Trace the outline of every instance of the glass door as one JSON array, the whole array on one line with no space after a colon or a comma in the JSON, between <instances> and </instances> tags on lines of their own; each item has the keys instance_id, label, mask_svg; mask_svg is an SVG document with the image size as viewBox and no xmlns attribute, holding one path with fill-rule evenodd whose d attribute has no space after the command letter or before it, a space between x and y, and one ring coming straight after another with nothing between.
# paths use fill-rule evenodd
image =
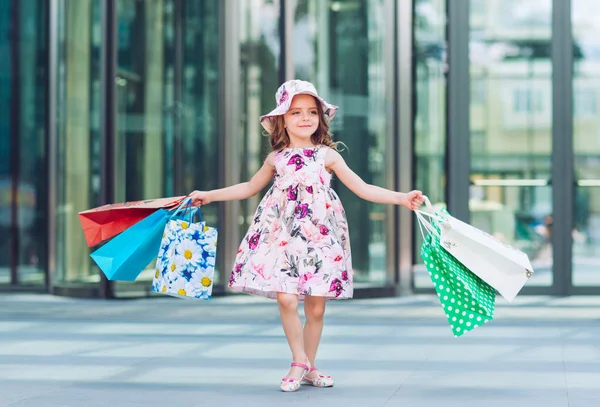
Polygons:
<instances>
[{"instance_id":1,"label":"glass door","mask_svg":"<svg viewBox=\"0 0 600 407\"><path fill-rule=\"evenodd\" d=\"M551 176L552 136L552 61L550 53L552 36L552 0L509 0L500 2L483 0L470 0L470 57L471 91L470 112L471 186L469 203L471 224L524 251L530 256L535 273L527 286L553 286L553 263L552 236L553 212Z\"/></svg>"},{"instance_id":2,"label":"glass door","mask_svg":"<svg viewBox=\"0 0 600 407\"><path fill-rule=\"evenodd\" d=\"M600 23L595 17L600 11L600 3L582 0L572 0L572 28L574 52L573 79L573 139L575 186L572 234L572 286L600 286L600 119L598 110L600 87L600 39L597 34L600 29Z\"/></svg>"},{"instance_id":3,"label":"glass door","mask_svg":"<svg viewBox=\"0 0 600 407\"><path fill-rule=\"evenodd\" d=\"M47 94L47 71L39 68L45 64L44 56L47 51L46 28L47 6L43 0L4 0L0 7L0 109L4 114L0 120L0 237L0 285L19 286L43 289L47 283L47 180L44 176L47 151L45 137L47 130L46 116Z\"/></svg>"}]
</instances>

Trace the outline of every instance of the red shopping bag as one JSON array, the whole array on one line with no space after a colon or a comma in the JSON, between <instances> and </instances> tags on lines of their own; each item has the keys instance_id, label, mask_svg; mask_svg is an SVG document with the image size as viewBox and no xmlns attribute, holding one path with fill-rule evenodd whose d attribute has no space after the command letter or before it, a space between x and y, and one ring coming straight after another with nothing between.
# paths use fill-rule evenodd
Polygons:
<instances>
[{"instance_id":1,"label":"red shopping bag","mask_svg":"<svg viewBox=\"0 0 600 407\"><path fill-rule=\"evenodd\" d=\"M174 197L137 201L104 205L99 207L80 212L79 217L88 247L94 246L115 236L153 213L159 209L164 208L166 209L174 207L180 204L184 196Z\"/></svg>"}]
</instances>

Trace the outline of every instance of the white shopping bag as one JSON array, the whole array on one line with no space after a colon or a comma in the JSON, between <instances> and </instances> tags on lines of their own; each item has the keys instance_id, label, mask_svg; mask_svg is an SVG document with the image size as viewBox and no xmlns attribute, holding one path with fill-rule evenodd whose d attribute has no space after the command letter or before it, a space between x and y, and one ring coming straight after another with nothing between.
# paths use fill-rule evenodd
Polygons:
<instances>
[{"instance_id":1,"label":"white shopping bag","mask_svg":"<svg viewBox=\"0 0 600 407\"><path fill-rule=\"evenodd\" d=\"M428 211L420 213L436 217L441 223L441 232L440 241L444 248L471 271L497 290L504 298L511 302L534 273L528 255L500 241L489 234L453 217L447 213L435 212L428 202Z\"/></svg>"}]
</instances>

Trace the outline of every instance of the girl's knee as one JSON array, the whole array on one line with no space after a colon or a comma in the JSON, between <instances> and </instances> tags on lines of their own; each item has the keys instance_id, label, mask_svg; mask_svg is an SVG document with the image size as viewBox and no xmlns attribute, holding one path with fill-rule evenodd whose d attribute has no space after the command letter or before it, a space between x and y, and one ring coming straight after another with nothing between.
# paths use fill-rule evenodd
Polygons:
<instances>
[{"instance_id":1,"label":"girl's knee","mask_svg":"<svg viewBox=\"0 0 600 407\"><path fill-rule=\"evenodd\" d=\"M324 315L325 311L325 306L326 302L324 298L319 298L311 297L311 299L307 299L305 302L304 307L306 317L310 319L322 319Z\"/></svg>"},{"instance_id":2,"label":"girl's knee","mask_svg":"<svg viewBox=\"0 0 600 407\"><path fill-rule=\"evenodd\" d=\"M280 308L284 310L289 311L296 310L298 305L298 299L297 295L284 293L278 293L277 297L277 301Z\"/></svg>"}]
</instances>

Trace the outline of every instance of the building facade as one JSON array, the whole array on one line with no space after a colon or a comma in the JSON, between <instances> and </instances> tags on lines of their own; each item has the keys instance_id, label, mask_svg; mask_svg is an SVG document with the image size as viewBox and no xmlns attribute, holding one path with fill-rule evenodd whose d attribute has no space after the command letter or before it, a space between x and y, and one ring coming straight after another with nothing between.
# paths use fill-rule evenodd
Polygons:
<instances>
[{"instance_id":1,"label":"building facade","mask_svg":"<svg viewBox=\"0 0 600 407\"><path fill-rule=\"evenodd\" d=\"M269 149L257 117L275 107L274 92L285 79L297 78L312 81L324 97L341 107L331 127L334 137L349 146L343 158L367 182L397 190L422 189L433 202L446 204L452 213L528 252L536 271L524 292L546 294L600 294L600 147L598 106L600 42L597 36L599 7L592 0L472 0L461 2L442 0L9 0L0 3L0 228L0 291L35 290L84 297L147 296L153 272L144 272L135 283L107 282L90 258L76 213L106 203L186 194L195 189L211 189L245 181L260 167ZM419 258L421 237L408 210L363 202L338 182L334 183L348 214L358 297L431 291L431 284ZM222 294L238 246L261 195L244 201L211 204L202 209L206 221L220 230L216 290Z\"/></svg>"}]
</instances>

